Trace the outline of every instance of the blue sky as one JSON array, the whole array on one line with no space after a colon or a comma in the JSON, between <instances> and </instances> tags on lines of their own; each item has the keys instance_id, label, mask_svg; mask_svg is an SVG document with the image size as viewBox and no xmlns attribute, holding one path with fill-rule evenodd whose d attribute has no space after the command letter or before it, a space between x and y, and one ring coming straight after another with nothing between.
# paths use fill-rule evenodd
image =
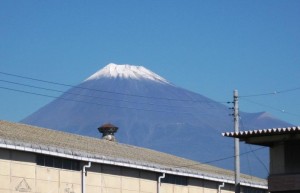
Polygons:
<instances>
[{"instance_id":1,"label":"blue sky","mask_svg":"<svg viewBox=\"0 0 300 193\"><path fill-rule=\"evenodd\" d=\"M218 101L231 101L233 90L238 89L240 95L247 95L285 91L278 94L240 99L240 110L247 112L267 111L278 118L300 126L300 82L299 78L300 66L300 0L285 0L219 1L140 0L118 1L111 0L95 1L63 1L53 0L49 1L31 0L0 0L0 71L40 79L76 85L96 71L111 62L123 64L141 65L155 72L176 85L201 94ZM5 90L4 88L25 89L3 82L8 81L27 82L24 80L0 74L0 106L0 119L12 121L18 121L54 99ZM51 85L39 85L51 88Z\"/></svg>"}]
</instances>

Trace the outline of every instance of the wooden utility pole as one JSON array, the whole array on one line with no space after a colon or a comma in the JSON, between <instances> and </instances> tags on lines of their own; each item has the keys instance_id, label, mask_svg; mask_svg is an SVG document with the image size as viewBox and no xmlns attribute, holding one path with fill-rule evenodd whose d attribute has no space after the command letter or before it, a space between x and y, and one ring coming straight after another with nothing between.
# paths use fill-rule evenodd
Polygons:
<instances>
[{"instance_id":1,"label":"wooden utility pole","mask_svg":"<svg viewBox=\"0 0 300 193\"><path fill-rule=\"evenodd\" d=\"M235 193L240 193L240 153L239 142L239 138L235 138L234 144L235 150ZM235 132L239 132L239 117L238 100L238 91L236 90L234 90L234 103L233 101L234 107L234 130Z\"/></svg>"}]
</instances>

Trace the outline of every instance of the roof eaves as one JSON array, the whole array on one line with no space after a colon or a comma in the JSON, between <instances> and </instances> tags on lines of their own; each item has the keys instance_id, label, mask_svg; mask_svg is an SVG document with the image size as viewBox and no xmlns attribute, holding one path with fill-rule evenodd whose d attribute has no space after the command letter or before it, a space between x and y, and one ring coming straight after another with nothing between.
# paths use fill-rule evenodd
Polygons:
<instances>
[{"instance_id":1,"label":"roof eaves","mask_svg":"<svg viewBox=\"0 0 300 193\"><path fill-rule=\"evenodd\" d=\"M261 129L257 130L253 130L234 132L228 132L222 133L223 136L228 137L233 137L240 138L254 136L274 135L277 135L289 133L300 133L300 126L296 126L298 127L293 127L277 128Z\"/></svg>"}]
</instances>

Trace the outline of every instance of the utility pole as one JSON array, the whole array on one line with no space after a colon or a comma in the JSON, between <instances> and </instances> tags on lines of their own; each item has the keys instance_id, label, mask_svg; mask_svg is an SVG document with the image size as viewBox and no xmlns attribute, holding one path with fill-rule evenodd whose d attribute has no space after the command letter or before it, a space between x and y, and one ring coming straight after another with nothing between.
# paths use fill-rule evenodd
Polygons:
<instances>
[{"instance_id":1,"label":"utility pole","mask_svg":"<svg viewBox=\"0 0 300 193\"><path fill-rule=\"evenodd\" d=\"M235 193L240 193L240 153L239 142L239 138L235 138L234 144L235 150ZM238 100L238 91L236 90L234 90L234 103L233 101L234 107L234 130L236 133L239 132L239 117Z\"/></svg>"}]
</instances>

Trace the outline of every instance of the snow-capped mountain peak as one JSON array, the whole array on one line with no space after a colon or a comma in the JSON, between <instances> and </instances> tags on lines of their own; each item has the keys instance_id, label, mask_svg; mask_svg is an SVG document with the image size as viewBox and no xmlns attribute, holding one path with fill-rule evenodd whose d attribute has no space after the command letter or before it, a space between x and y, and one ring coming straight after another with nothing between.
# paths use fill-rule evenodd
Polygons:
<instances>
[{"instance_id":1,"label":"snow-capped mountain peak","mask_svg":"<svg viewBox=\"0 0 300 193\"><path fill-rule=\"evenodd\" d=\"M150 80L162 83L166 83L169 84L169 82L165 79L151 71L147 69L142 66L137 66L126 64L117 64L111 63L106 66L95 73L85 80L86 81L94 80L102 78L116 78L137 79L143 79Z\"/></svg>"}]
</instances>

